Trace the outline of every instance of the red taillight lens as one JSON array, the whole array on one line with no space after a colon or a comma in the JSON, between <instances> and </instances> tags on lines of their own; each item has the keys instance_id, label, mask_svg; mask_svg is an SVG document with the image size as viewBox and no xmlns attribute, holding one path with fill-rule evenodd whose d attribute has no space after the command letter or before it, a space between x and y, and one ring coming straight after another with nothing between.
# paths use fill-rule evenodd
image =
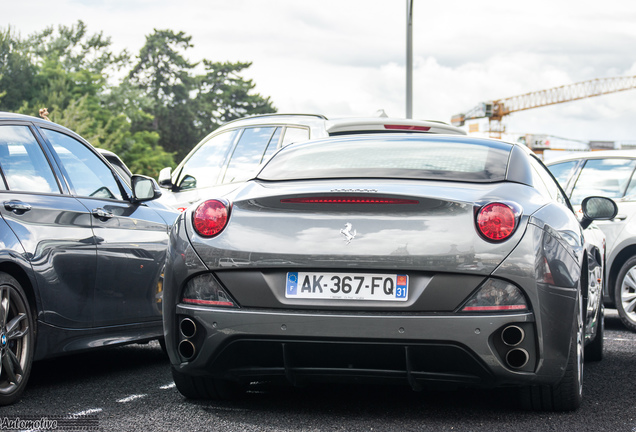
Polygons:
<instances>
[{"instance_id":1,"label":"red taillight lens","mask_svg":"<svg viewBox=\"0 0 636 432\"><path fill-rule=\"evenodd\" d=\"M229 204L219 200L209 200L200 204L193 213L193 224L196 231L199 235L206 237L212 237L218 234L224 229L227 224L229 216Z\"/></svg>"},{"instance_id":2,"label":"red taillight lens","mask_svg":"<svg viewBox=\"0 0 636 432\"><path fill-rule=\"evenodd\" d=\"M516 227L517 220L515 212L510 206L502 203L491 203L481 208L478 213L476 220L479 232L488 240L495 241L503 241L512 235Z\"/></svg>"},{"instance_id":3,"label":"red taillight lens","mask_svg":"<svg viewBox=\"0 0 636 432\"><path fill-rule=\"evenodd\" d=\"M417 200L402 199L378 197L365 197L344 196L340 197L309 197L295 198L281 199L281 203L302 204L312 204L316 203L321 204L419 204Z\"/></svg>"}]
</instances>

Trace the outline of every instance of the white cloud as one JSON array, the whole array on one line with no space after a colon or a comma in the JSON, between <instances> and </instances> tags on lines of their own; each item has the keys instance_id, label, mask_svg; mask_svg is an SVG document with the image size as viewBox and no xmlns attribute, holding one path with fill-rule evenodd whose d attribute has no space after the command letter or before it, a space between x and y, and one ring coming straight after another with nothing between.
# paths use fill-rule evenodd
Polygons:
<instances>
[{"instance_id":1,"label":"white cloud","mask_svg":"<svg viewBox=\"0 0 636 432\"><path fill-rule=\"evenodd\" d=\"M153 29L170 29L191 35L194 46L186 55L194 61L206 58L216 61L253 61L245 76L254 80L258 92L271 98L280 112L315 112L330 116L369 115L382 108L390 115L403 116L405 112L405 42L406 0L324 0L320 2L289 0L183 0L179 2L164 0L58 0L54 2L34 0L27 2L4 2L3 13L10 25L24 36L52 25L71 25L82 19L92 34L101 31L112 38L115 49L137 53ZM414 0L414 117L449 121L451 115L464 111L482 101L506 97L595 78L636 74L636 61L632 52L636 42L636 3L628 0L608 0L603 2L538 0L533 2L487 1L426 2ZM531 133L545 133L580 139L636 139L636 115L636 90L512 114L507 120L508 130Z\"/></svg>"}]
</instances>

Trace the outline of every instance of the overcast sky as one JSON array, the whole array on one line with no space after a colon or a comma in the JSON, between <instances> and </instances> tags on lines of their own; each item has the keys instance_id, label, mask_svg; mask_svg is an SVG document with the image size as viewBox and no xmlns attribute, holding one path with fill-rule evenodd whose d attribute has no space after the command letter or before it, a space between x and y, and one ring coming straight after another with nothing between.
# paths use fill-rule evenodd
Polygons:
<instances>
[{"instance_id":1,"label":"overcast sky","mask_svg":"<svg viewBox=\"0 0 636 432\"><path fill-rule=\"evenodd\" d=\"M372 115L381 108L391 116L402 117L406 115L406 0L104 0L1 0L0 28L10 26L24 37L50 26L75 24L80 19L86 23L90 34L102 32L111 38L116 52L125 49L136 55L153 29L170 29L191 35L194 47L185 53L191 61L253 61L245 76L254 80L258 93L270 97L279 112L319 113L331 117ZM636 75L636 1L628 0L441 1L414 0L414 87L413 118L450 121L450 117L482 102L597 78ZM582 140L636 140L636 89L618 93L511 114L506 121L508 131L518 133L541 133Z\"/></svg>"}]
</instances>

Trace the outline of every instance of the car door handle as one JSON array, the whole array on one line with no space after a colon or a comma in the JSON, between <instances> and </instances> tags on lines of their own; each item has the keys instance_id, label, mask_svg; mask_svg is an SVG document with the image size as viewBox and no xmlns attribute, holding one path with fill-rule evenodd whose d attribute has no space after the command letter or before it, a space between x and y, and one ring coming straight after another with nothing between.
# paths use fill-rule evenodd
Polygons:
<instances>
[{"instance_id":1,"label":"car door handle","mask_svg":"<svg viewBox=\"0 0 636 432\"><path fill-rule=\"evenodd\" d=\"M31 210L32 206L28 204L20 201L5 201L4 204L5 209L19 215Z\"/></svg>"},{"instance_id":2,"label":"car door handle","mask_svg":"<svg viewBox=\"0 0 636 432\"><path fill-rule=\"evenodd\" d=\"M626 220L628 216L625 214L617 214L619 215L615 216L614 220L617 220L622 221Z\"/></svg>"},{"instance_id":3,"label":"car door handle","mask_svg":"<svg viewBox=\"0 0 636 432\"><path fill-rule=\"evenodd\" d=\"M114 217L114 214L102 208L96 208L98 209L93 209L92 214L95 217L101 220L106 220L111 218Z\"/></svg>"}]
</instances>

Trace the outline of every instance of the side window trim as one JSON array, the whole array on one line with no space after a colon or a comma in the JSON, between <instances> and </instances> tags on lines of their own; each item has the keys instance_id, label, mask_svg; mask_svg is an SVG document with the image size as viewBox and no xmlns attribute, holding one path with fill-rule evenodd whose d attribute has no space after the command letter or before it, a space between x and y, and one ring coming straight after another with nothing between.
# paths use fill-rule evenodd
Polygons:
<instances>
[{"instance_id":1,"label":"side window trim","mask_svg":"<svg viewBox=\"0 0 636 432\"><path fill-rule=\"evenodd\" d=\"M42 127L41 129L47 130L64 135L73 140L78 142L85 147L99 159L110 172L118 188L118 191L122 198L121 200L116 198L112 199L113 201L120 202L128 202L128 196L124 187L122 187L122 182L118 176L113 172L113 168L109 164L105 162L102 156L92 149L92 145L80 137L70 134L64 130L60 130L56 128ZM63 178L69 189L69 193L75 196L79 196L78 192L71 187L71 177L68 173L64 165L55 151L53 151L53 144L46 137L46 133L41 133L42 137L50 148L52 155L62 174L61 178ZM83 198L93 198L91 197L80 196ZM97 199L110 199L101 197Z\"/></svg>"},{"instance_id":2,"label":"side window trim","mask_svg":"<svg viewBox=\"0 0 636 432\"><path fill-rule=\"evenodd\" d=\"M239 133L238 133L226 156L220 171L219 175L216 179L215 184L222 184L224 179L227 172L228 167L232 158L241 139L247 128L244 127L239 129Z\"/></svg>"},{"instance_id":3,"label":"side window trim","mask_svg":"<svg viewBox=\"0 0 636 432\"><path fill-rule=\"evenodd\" d=\"M173 175L173 184L179 188L184 176L188 174L184 170L191 158L195 157L197 151L212 139L214 139L222 134L235 132L238 131L237 135L233 138L233 142L229 147L223 162L218 176L216 182L225 175L225 171L230 160L230 156L233 152L243 132L244 128L235 128L222 131L222 132L210 135L195 146L177 167Z\"/></svg>"},{"instance_id":4,"label":"side window trim","mask_svg":"<svg viewBox=\"0 0 636 432\"><path fill-rule=\"evenodd\" d=\"M8 126L20 126L27 127L43 154L51 170L54 179L58 187L58 191L51 193L16 191L12 192L20 193L52 194L57 196L63 194L68 194L68 190L61 180L63 178L56 162L52 162L55 160L49 149L48 144L41 134L39 132L37 126L30 122L22 121L6 121L1 124ZM4 190L10 191L9 185L4 173L3 171L1 176L4 186Z\"/></svg>"},{"instance_id":5,"label":"side window trim","mask_svg":"<svg viewBox=\"0 0 636 432\"><path fill-rule=\"evenodd\" d=\"M57 179L58 184L63 194L70 194L71 189L64 172L62 170L62 166L55 153L52 151L51 144L46 138L45 134L41 133L41 127L37 125L32 125L32 129L44 152L47 157ZM57 130L53 128L50 128L50 130Z\"/></svg>"},{"instance_id":6,"label":"side window trim","mask_svg":"<svg viewBox=\"0 0 636 432\"><path fill-rule=\"evenodd\" d=\"M248 129L265 129L272 128L272 132L263 148L261 155L261 163L263 157L272 138L275 134L278 127L274 125L250 125L242 128L240 133L235 142L230 153L229 157L227 157L222 171L222 175L217 179L217 184L230 184L234 182L232 181L225 183L225 176L226 176L238 147L244 134L245 134ZM220 178L220 183L218 180Z\"/></svg>"}]
</instances>

